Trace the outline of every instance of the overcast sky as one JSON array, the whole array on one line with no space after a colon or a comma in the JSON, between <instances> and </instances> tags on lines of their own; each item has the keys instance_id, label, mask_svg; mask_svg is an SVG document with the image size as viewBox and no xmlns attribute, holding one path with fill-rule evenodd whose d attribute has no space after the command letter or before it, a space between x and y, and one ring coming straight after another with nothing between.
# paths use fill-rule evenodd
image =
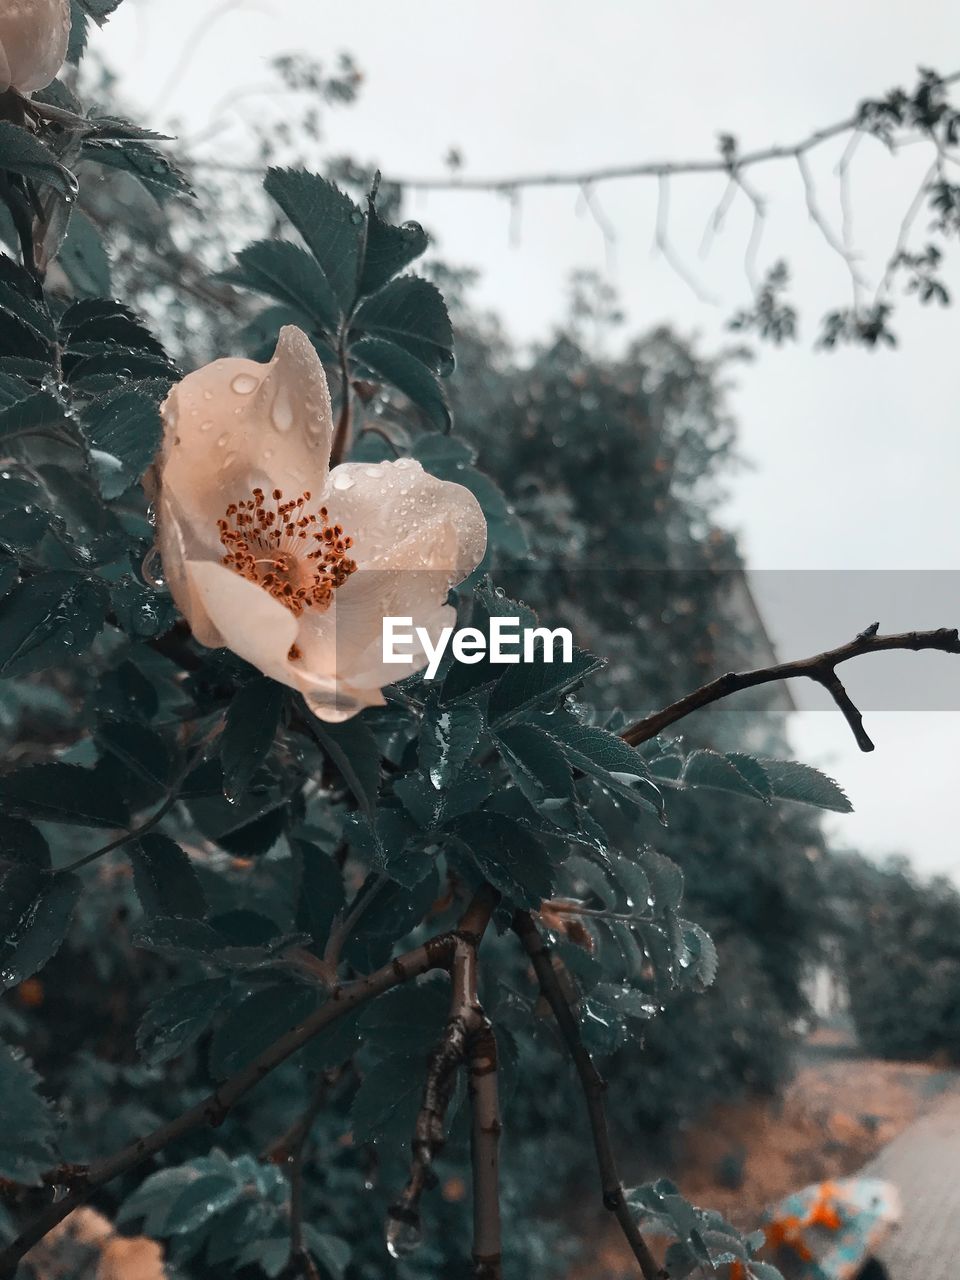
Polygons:
<instances>
[{"instance_id":1,"label":"overcast sky","mask_svg":"<svg viewBox=\"0 0 960 1280\"><path fill-rule=\"evenodd\" d=\"M176 114L199 131L226 95L264 83L268 57L301 49L331 63L340 50L351 51L366 76L359 103L326 116L328 152L377 161L387 175L435 175L451 145L462 151L468 176L556 171L650 159L710 156L720 131L736 134L743 148L794 140L850 114L858 99L914 82L917 65L960 70L960 8L947 0L813 0L789 6L747 0L721 5L699 0L418 0L414 2L299 0L127 0L95 45L123 72L122 92L158 123ZM843 642L876 618L887 631L960 623L956 490L959 471L957 313L906 303L896 319L901 342L897 352L812 352L821 313L849 302L852 285L843 263L809 219L797 166L784 163L751 171L769 210L758 259L761 271L781 255L789 258L803 323L800 343L784 351L763 346L754 364L739 368L731 395L743 453L753 467L733 477L724 516L740 533L768 624L785 658ZM753 211L738 197L706 260L699 255L704 226L722 191L722 179L682 178L671 183L669 229L673 250L713 302L702 302L653 247L657 217L657 183L631 180L599 186L596 193L616 238L610 246L571 189L527 192L514 216L502 196L458 193L411 197L406 212L430 228L447 260L480 268L476 302L496 310L519 342L543 338L563 311L568 273L579 266L604 270L619 291L633 332L667 321L711 353L730 342L723 321L750 297L743 264ZM804 694L792 728L798 756L832 771L848 790L858 811L828 824L837 839L872 852L906 851L922 869L960 872L953 802L960 730L960 660L895 654L844 669L851 691L862 697L877 751L861 756L839 714ZM870 295L929 160L918 145L892 158L868 139L852 161L850 226ZM823 146L810 159L825 219L840 234L839 186L834 172L843 144ZM212 150L221 159L228 142L242 149L243 121L265 110L262 98L244 96ZM960 270L954 262L945 276L960 297Z\"/></svg>"}]
</instances>

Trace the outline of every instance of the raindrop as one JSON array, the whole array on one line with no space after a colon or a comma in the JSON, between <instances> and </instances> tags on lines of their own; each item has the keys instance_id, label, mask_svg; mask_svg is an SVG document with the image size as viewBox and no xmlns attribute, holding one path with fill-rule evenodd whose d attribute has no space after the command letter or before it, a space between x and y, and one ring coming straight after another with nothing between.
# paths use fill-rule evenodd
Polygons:
<instances>
[{"instance_id":1,"label":"raindrop","mask_svg":"<svg viewBox=\"0 0 960 1280\"><path fill-rule=\"evenodd\" d=\"M352 223L358 226L363 224L363 214L359 209L355 209L350 216Z\"/></svg>"},{"instance_id":2,"label":"raindrop","mask_svg":"<svg viewBox=\"0 0 960 1280\"><path fill-rule=\"evenodd\" d=\"M151 502L148 506L146 512L146 519L151 526L155 526L157 521L155 504Z\"/></svg>"},{"instance_id":3,"label":"raindrop","mask_svg":"<svg viewBox=\"0 0 960 1280\"><path fill-rule=\"evenodd\" d=\"M418 1220L409 1221L391 1216L388 1222L386 1237L387 1248L390 1255L395 1259L402 1259L411 1255L418 1249L422 1242L422 1234Z\"/></svg>"},{"instance_id":4,"label":"raindrop","mask_svg":"<svg viewBox=\"0 0 960 1280\"><path fill-rule=\"evenodd\" d=\"M212 420L208 419L199 424L199 430L202 432L208 432L214 425Z\"/></svg>"},{"instance_id":5,"label":"raindrop","mask_svg":"<svg viewBox=\"0 0 960 1280\"><path fill-rule=\"evenodd\" d=\"M269 461L273 456L273 450L269 449L264 449L263 454L263 459Z\"/></svg>"},{"instance_id":6,"label":"raindrop","mask_svg":"<svg viewBox=\"0 0 960 1280\"><path fill-rule=\"evenodd\" d=\"M205 389L203 393L203 398L208 401L213 398L213 393L210 389Z\"/></svg>"},{"instance_id":7,"label":"raindrop","mask_svg":"<svg viewBox=\"0 0 960 1280\"><path fill-rule=\"evenodd\" d=\"M217 447L225 447L231 438L229 433L223 433L217 440Z\"/></svg>"},{"instance_id":8,"label":"raindrop","mask_svg":"<svg viewBox=\"0 0 960 1280\"><path fill-rule=\"evenodd\" d=\"M380 474L379 467L371 465L364 469L364 473L367 477L374 478L378 478Z\"/></svg>"},{"instance_id":9,"label":"raindrop","mask_svg":"<svg viewBox=\"0 0 960 1280\"><path fill-rule=\"evenodd\" d=\"M141 573L143 578L146 583L156 589L162 589L165 585L165 580L163 576L161 555L158 547L154 547L147 554L142 562Z\"/></svg>"},{"instance_id":10,"label":"raindrop","mask_svg":"<svg viewBox=\"0 0 960 1280\"><path fill-rule=\"evenodd\" d=\"M285 389L281 389L274 400L271 410L271 421L274 427L278 432L285 433L292 428L294 421L294 412L292 403Z\"/></svg>"},{"instance_id":11,"label":"raindrop","mask_svg":"<svg viewBox=\"0 0 960 1280\"><path fill-rule=\"evenodd\" d=\"M237 395L248 395L255 391L260 384L257 378L249 374L239 374L231 381L231 388Z\"/></svg>"},{"instance_id":12,"label":"raindrop","mask_svg":"<svg viewBox=\"0 0 960 1280\"><path fill-rule=\"evenodd\" d=\"M333 488L341 492L348 490L354 486L355 482L352 476L339 469L334 471L333 480Z\"/></svg>"},{"instance_id":13,"label":"raindrop","mask_svg":"<svg viewBox=\"0 0 960 1280\"><path fill-rule=\"evenodd\" d=\"M238 455L236 452L230 452L225 457L221 465L221 470L228 470L236 460Z\"/></svg>"},{"instance_id":14,"label":"raindrop","mask_svg":"<svg viewBox=\"0 0 960 1280\"><path fill-rule=\"evenodd\" d=\"M400 225L400 232L407 238L419 237L423 235L423 229L420 223L414 220L409 220Z\"/></svg>"}]
</instances>

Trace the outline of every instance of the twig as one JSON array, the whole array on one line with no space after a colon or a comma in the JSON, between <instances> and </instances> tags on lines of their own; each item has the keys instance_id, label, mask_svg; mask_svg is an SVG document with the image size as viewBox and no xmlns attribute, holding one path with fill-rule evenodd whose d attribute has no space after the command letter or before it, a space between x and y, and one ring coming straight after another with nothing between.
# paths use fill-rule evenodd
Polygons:
<instances>
[{"instance_id":1,"label":"twig","mask_svg":"<svg viewBox=\"0 0 960 1280\"><path fill-rule=\"evenodd\" d=\"M817 202L815 184L804 153L800 151L795 158L803 185L806 206L810 218L818 229L827 245L843 260L850 274L855 291L865 284L844 242L838 238L826 220Z\"/></svg>"},{"instance_id":2,"label":"twig","mask_svg":"<svg viewBox=\"0 0 960 1280\"><path fill-rule=\"evenodd\" d=\"M178 801L184 781L203 759L212 739L223 729L221 721L204 738L190 755L169 786L167 795L154 813L140 824L71 863L56 869L56 874L73 873L152 830L168 814Z\"/></svg>"},{"instance_id":3,"label":"twig","mask_svg":"<svg viewBox=\"0 0 960 1280\"><path fill-rule=\"evenodd\" d=\"M700 302L716 306L717 300L704 290L694 275L687 269L675 250L669 236L669 206L670 200L669 177L668 173L661 173L658 177L658 196L654 240L654 246L674 272L688 287Z\"/></svg>"},{"instance_id":4,"label":"twig","mask_svg":"<svg viewBox=\"0 0 960 1280\"><path fill-rule=\"evenodd\" d=\"M415 175L384 175L384 183L419 191L463 191L504 193L535 187L588 187L613 180L691 174L730 174L730 161L721 155L672 161L663 159L624 163L564 172L532 172L509 175L472 177L461 173L419 177ZM736 165L739 170L771 162L795 159L831 140L862 127L862 118L859 110L847 118L813 131L794 143L770 145L737 154ZM262 172L262 166L199 161L195 164L198 169L256 174ZM944 86L960 81L960 70L939 79Z\"/></svg>"},{"instance_id":5,"label":"twig","mask_svg":"<svg viewBox=\"0 0 960 1280\"><path fill-rule=\"evenodd\" d=\"M891 650L929 650L960 654L960 640L957 629L942 628L934 631L916 631L892 635L862 634L846 644L811 657L742 673L728 672L666 707L638 721L622 732L623 741L635 746L654 738L665 728L701 708L742 690L789 678L806 677L822 685L831 695L846 719L861 750L872 752L874 745L863 727L862 715L846 692L835 671L839 664L866 654Z\"/></svg>"},{"instance_id":6,"label":"twig","mask_svg":"<svg viewBox=\"0 0 960 1280\"><path fill-rule=\"evenodd\" d=\"M331 449L330 465L331 469L343 462L351 444L352 426L352 411L351 388L346 349L346 337L342 333L338 346L338 356L341 379L341 403Z\"/></svg>"},{"instance_id":7,"label":"twig","mask_svg":"<svg viewBox=\"0 0 960 1280\"><path fill-rule=\"evenodd\" d=\"M473 1244L474 1280L500 1280L502 1273L499 1180L499 1147L502 1128L499 1105L497 1044L492 1025L481 1010L479 1029L471 1036L469 1044L469 1093L472 1111L471 1154L473 1178L474 1239Z\"/></svg>"},{"instance_id":8,"label":"twig","mask_svg":"<svg viewBox=\"0 0 960 1280\"><path fill-rule=\"evenodd\" d=\"M299 1118L270 1148L263 1159L284 1168L290 1185L289 1231L290 1235L290 1247L289 1264L298 1268L301 1274L312 1280L314 1276L319 1277L319 1273L303 1241L303 1173L307 1144L316 1118L326 1099L329 1087L338 1078L339 1072L322 1072L314 1087L309 1104Z\"/></svg>"},{"instance_id":9,"label":"twig","mask_svg":"<svg viewBox=\"0 0 960 1280\"><path fill-rule=\"evenodd\" d=\"M23 1255L78 1206L86 1202L97 1189L138 1166L181 1137L207 1125L219 1126L242 1098L276 1068L328 1026L366 1002L403 983L432 970L448 968L459 941L473 939L478 946L497 900L490 890L483 888L475 895L455 932L440 934L370 974L335 989L327 1002L263 1051L253 1061L188 1110L110 1156L91 1164L84 1179L60 1200L44 1209L0 1254L0 1279L11 1280Z\"/></svg>"},{"instance_id":10,"label":"twig","mask_svg":"<svg viewBox=\"0 0 960 1280\"><path fill-rule=\"evenodd\" d=\"M441 1038L431 1054L421 1102L414 1128L410 1177L400 1196L389 1208L386 1233L388 1248L394 1257L402 1257L416 1247L421 1238L420 1203L423 1192L433 1184L432 1165L445 1144L446 1116L455 1088L457 1071L467 1059L470 1063L470 1095L473 1108L472 1146L474 1174L474 1280L501 1280L501 1263L497 1145L500 1128L496 1083L496 1044L491 1025L479 1002L477 978L477 948L499 895L489 886L484 886L476 897L490 908L479 932L471 932L462 922L450 962L451 988L450 1013Z\"/></svg>"},{"instance_id":11,"label":"twig","mask_svg":"<svg viewBox=\"0 0 960 1280\"><path fill-rule=\"evenodd\" d=\"M604 1099L606 1086L582 1041L578 1023L562 991L547 947L532 917L526 912L519 911L514 914L512 926L532 963L542 994L550 1006L565 1044L577 1070L586 1103L601 1181L603 1204L615 1216L639 1266L644 1280L669 1280L668 1273L658 1265L641 1233L627 1204L612 1148L606 1117Z\"/></svg>"}]
</instances>

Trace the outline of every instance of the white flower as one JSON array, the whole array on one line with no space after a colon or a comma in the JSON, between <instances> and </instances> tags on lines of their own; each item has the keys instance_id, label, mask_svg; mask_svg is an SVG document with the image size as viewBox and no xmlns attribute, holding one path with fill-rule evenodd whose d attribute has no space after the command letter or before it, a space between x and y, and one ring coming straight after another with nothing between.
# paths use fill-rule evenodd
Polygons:
<instances>
[{"instance_id":1,"label":"white flower","mask_svg":"<svg viewBox=\"0 0 960 1280\"><path fill-rule=\"evenodd\" d=\"M0 0L0 93L13 88L25 94L44 88L56 77L66 57L71 23L70 0Z\"/></svg>"},{"instance_id":2,"label":"white flower","mask_svg":"<svg viewBox=\"0 0 960 1280\"><path fill-rule=\"evenodd\" d=\"M308 337L297 328L285 327L269 365L237 358L219 360L193 373L173 388L163 408L164 438L156 469L158 534L165 577L198 642L211 647L226 646L272 678L302 692L315 715L330 721L344 720L366 706L383 704L382 686L427 665L421 650L413 666L383 664L382 617L410 617L435 643L441 628L454 622L454 610L445 603L449 588L475 569L486 549L486 524L478 502L465 487L432 477L413 460L329 467L333 428L330 398L322 365Z\"/></svg>"}]
</instances>

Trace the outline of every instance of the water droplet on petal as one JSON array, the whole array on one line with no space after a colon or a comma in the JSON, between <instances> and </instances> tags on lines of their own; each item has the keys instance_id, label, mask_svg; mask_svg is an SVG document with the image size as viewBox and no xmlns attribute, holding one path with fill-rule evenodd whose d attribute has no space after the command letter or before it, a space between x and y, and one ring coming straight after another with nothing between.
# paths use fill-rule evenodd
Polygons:
<instances>
[{"instance_id":1,"label":"water droplet on petal","mask_svg":"<svg viewBox=\"0 0 960 1280\"><path fill-rule=\"evenodd\" d=\"M165 580L163 576L162 560L159 548L154 546L147 554L142 562L141 573L144 580L147 584L156 589L162 589L165 585Z\"/></svg>"},{"instance_id":2,"label":"water droplet on petal","mask_svg":"<svg viewBox=\"0 0 960 1280\"><path fill-rule=\"evenodd\" d=\"M222 447L226 446L230 439L229 433L224 433L217 439L217 446Z\"/></svg>"},{"instance_id":3,"label":"water droplet on petal","mask_svg":"<svg viewBox=\"0 0 960 1280\"><path fill-rule=\"evenodd\" d=\"M364 468L364 474L369 477L376 478L380 476L380 468L374 465Z\"/></svg>"},{"instance_id":4,"label":"water droplet on petal","mask_svg":"<svg viewBox=\"0 0 960 1280\"><path fill-rule=\"evenodd\" d=\"M199 430L202 432L207 432L214 426L213 421L208 419L199 424Z\"/></svg>"},{"instance_id":5,"label":"water droplet on petal","mask_svg":"<svg viewBox=\"0 0 960 1280\"><path fill-rule=\"evenodd\" d=\"M259 380L255 377L249 374L239 374L231 381L231 388L236 394L243 395L248 395L255 391L260 384Z\"/></svg>"},{"instance_id":6,"label":"water droplet on petal","mask_svg":"<svg viewBox=\"0 0 960 1280\"><path fill-rule=\"evenodd\" d=\"M341 492L348 490L354 486L355 481L351 475L340 469L335 469L333 476L333 488Z\"/></svg>"},{"instance_id":7,"label":"water droplet on petal","mask_svg":"<svg viewBox=\"0 0 960 1280\"><path fill-rule=\"evenodd\" d=\"M232 451L225 456L221 465L221 471L226 470L230 468L237 459L238 455L235 451Z\"/></svg>"},{"instance_id":8,"label":"water droplet on petal","mask_svg":"<svg viewBox=\"0 0 960 1280\"><path fill-rule=\"evenodd\" d=\"M286 388L281 388L274 399L270 415L272 424L278 432L285 433L292 428L294 421L294 411L292 403Z\"/></svg>"}]
</instances>

